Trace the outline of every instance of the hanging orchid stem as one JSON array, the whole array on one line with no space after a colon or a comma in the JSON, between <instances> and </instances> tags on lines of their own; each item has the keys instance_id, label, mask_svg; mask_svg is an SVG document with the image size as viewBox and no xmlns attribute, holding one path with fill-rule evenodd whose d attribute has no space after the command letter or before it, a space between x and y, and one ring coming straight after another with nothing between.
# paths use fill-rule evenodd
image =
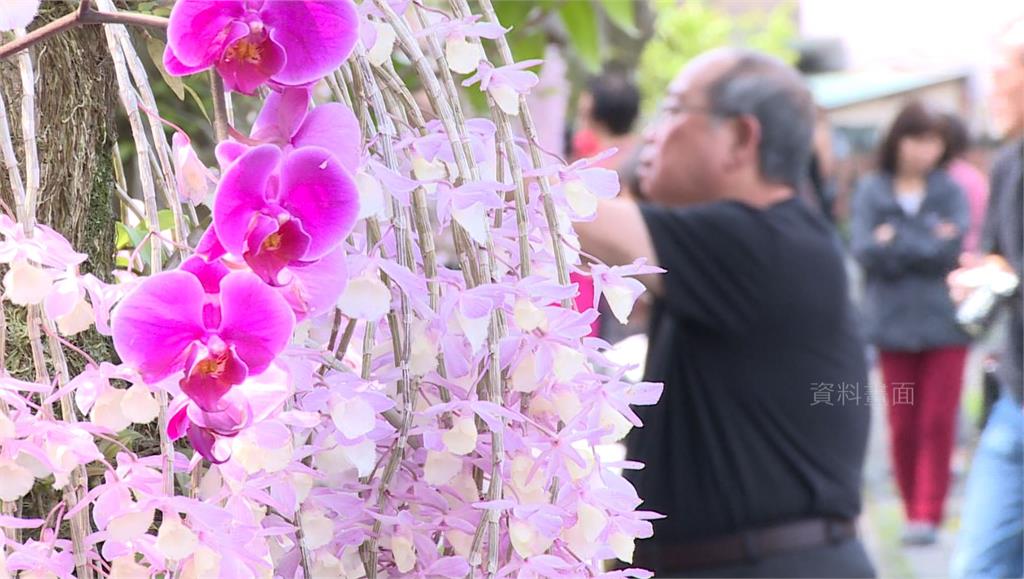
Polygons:
<instances>
[{"instance_id":1,"label":"hanging orchid stem","mask_svg":"<svg viewBox=\"0 0 1024 579\"><path fill-rule=\"evenodd\" d=\"M550 189L550 185L546 177L538 178L545 215L551 237L558 278L561 285L569 285L569 274L563 246L560 241L561 232ZM520 111L521 123L527 138L534 168L541 168L543 164L537 131L527 104L525 95L520 95ZM515 63L506 38L502 35L495 40L504 64L509 65ZM488 21L500 25L496 13L490 0L480 0L480 5ZM462 8L456 10L461 16L469 12L466 0L454 0ZM572 304L570 298L562 299L562 307L571 308Z\"/></svg>"},{"instance_id":2,"label":"hanging orchid stem","mask_svg":"<svg viewBox=\"0 0 1024 579\"><path fill-rule=\"evenodd\" d=\"M3 154L5 168L8 174L15 204L16 218L20 220L24 219L24 207L26 194L17 158L15 154L6 107L2 93L0 93L0 148Z\"/></svg>"},{"instance_id":3,"label":"hanging orchid stem","mask_svg":"<svg viewBox=\"0 0 1024 579\"><path fill-rule=\"evenodd\" d=\"M105 30L108 47L111 54L118 85L118 92L127 114L137 152L139 176L142 186L147 225L147 230L159 229L158 212L154 179L152 169L148 161L151 151L150 145L133 90L125 54L114 27L107 26ZM174 448L167 432L169 399L165 390L158 391L159 410L158 423L163 471L163 485L165 494L169 497L174 496ZM150 236L151 255L150 264L152 274L160 273L162 267L162 245L158 236Z\"/></svg>"},{"instance_id":4,"label":"hanging orchid stem","mask_svg":"<svg viewBox=\"0 0 1024 579\"><path fill-rule=\"evenodd\" d=\"M5 372L6 366L6 348L7 328L6 315L3 308L0 306L0 372ZM0 504L0 514L7 516L16 515L20 501L2 501ZM9 541L15 544L20 543L20 531L15 528L2 527L3 533ZM6 401L0 401L0 415L9 418L10 414ZM7 548L5 544L3 553L7 554ZM2 99L0 99L0 106L2 106Z\"/></svg>"},{"instance_id":5,"label":"hanging orchid stem","mask_svg":"<svg viewBox=\"0 0 1024 579\"><path fill-rule=\"evenodd\" d=\"M87 579L92 577L92 570L88 563L85 539L92 532L87 508L81 509L70 518L76 567L83 578ZM51 362L56 367L58 389L63 390L71 378L63 348L56 336L56 330L53 326L53 321L42 313L39 320L43 331L47 336ZM84 465L79 465L72 469L65 491L65 500L71 510L87 495L87 478ZM61 417L63 421L70 423L77 422L71 391L65 391L60 398Z\"/></svg>"},{"instance_id":6,"label":"hanging orchid stem","mask_svg":"<svg viewBox=\"0 0 1024 579\"><path fill-rule=\"evenodd\" d=\"M380 478L377 494L377 511L383 514L387 503L388 487L402 460L408 443L408 434L412 424L413 399L409 361L411 354L411 333L412 313L408 296L403 288L398 287L402 329L398 327L399 320L393 310L387 314L396 364L400 369L401 377L398 383L398 394L402 403L402 419L397 443ZM379 142L386 164L392 167L398 167L393 145L396 134L379 88L368 96L376 112L376 128L381 137ZM398 263L411 271L415 271L411 248L411 236L408 226L408 216L405 209L391 196L392 224L395 230ZM374 522L370 537L365 544L364 567L370 579L377 578L377 540L382 524L379 519ZM354 51L360 82L358 86L365 91L371 83L376 86L365 52L360 45ZM360 110L367 117L365 103Z\"/></svg>"},{"instance_id":7,"label":"hanging orchid stem","mask_svg":"<svg viewBox=\"0 0 1024 579\"><path fill-rule=\"evenodd\" d=\"M216 139L219 142L227 140L229 136L229 126L227 118L227 108L225 94L225 90L223 80L215 69L211 69L209 72L214 113L214 127Z\"/></svg>"},{"instance_id":8,"label":"hanging orchid stem","mask_svg":"<svg viewBox=\"0 0 1024 579\"><path fill-rule=\"evenodd\" d=\"M166 29L169 21L165 18L137 13L117 13L99 12L92 9L89 0L83 0L76 11L55 20L15 40L0 46L0 61L20 52L45 39L83 25L98 24L120 24L159 29Z\"/></svg>"},{"instance_id":9,"label":"hanging orchid stem","mask_svg":"<svg viewBox=\"0 0 1024 579\"><path fill-rule=\"evenodd\" d=\"M136 51L126 28L121 25L112 25L105 28L112 29L118 40L128 68L144 104L137 106L146 113L154 145L150 152L149 159L153 160L152 149L156 150L155 173L160 179L161 189L164 193L165 202L172 212L173 222L173 239L179 244L184 244L188 237L188 230L185 224L175 185L174 169L170 157L170 146L162 126L165 121L159 115L158 106L144 66ZM117 8L112 0L97 0L102 8L112 14L117 14ZM183 260L187 256L183 251L181 255Z\"/></svg>"},{"instance_id":10,"label":"hanging orchid stem","mask_svg":"<svg viewBox=\"0 0 1024 579\"><path fill-rule=\"evenodd\" d=\"M30 55L24 52L18 58L22 89L22 129L25 164L28 186L26 190L24 204L19 218L27 236L32 237L35 227L35 213L38 196L40 169L36 138L35 76ZM52 329L52 322L43 315L38 306L29 306L28 311L28 333L37 380L41 383L49 384L50 380L47 372L40 328L45 326ZM86 537L91 533L87 510L82 510L72 519L70 528L77 574L85 579L92 579L92 573L87 564ZM68 487L65 491L65 500L72 509L82 498L81 486L85 484L84 467L78 466L72 470ZM59 342L50 339L51 360L58 372L60 387L70 380L65 356ZM61 397L62 420L69 423L76 421L69 393ZM44 404L45 413L52 417L53 411Z\"/></svg>"},{"instance_id":11,"label":"hanging orchid stem","mask_svg":"<svg viewBox=\"0 0 1024 579\"><path fill-rule=\"evenodd\" d=\"M479 180L479 173L475 163L471 163L472 155L454 83L443 55L433 34L428 34L428 46L432 52L444 83L440 83L434 73L434 69L426 60L416 40L405 23L384 0L374 0L375 4L395 31L406 54L414 64L433 107L440 118L451 144L462 183ZM504 329L504 317L502 312L493 313L488 333L489 365L487 390L491 400L501 405L500 362L498 355L498 344ZM492 468L488 494L496 498L501 497L501 467L503 456L502 432L500 428L492 432ZM490 229L486 227L485 259L477 261L478 281L498 281L492 278L495 251L491 240ZM498 518L486 515L481 524L488 524L488 537L493 540L489 553L488 567L491 573L497 572L497 557L499 548L497 544ZM459 237L457 224L453 223L458 248ZM473 562L477 553L474 549L470 554L469 561ZM478 550L481 546L475 541L475 546Z\"/></svg>"}]
</instances>

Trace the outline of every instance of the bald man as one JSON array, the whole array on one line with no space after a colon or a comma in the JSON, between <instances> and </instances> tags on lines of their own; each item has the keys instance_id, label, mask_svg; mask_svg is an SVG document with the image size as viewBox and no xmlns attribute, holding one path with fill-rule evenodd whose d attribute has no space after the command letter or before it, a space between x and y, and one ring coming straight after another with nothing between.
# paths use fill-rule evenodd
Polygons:
<instances>
[{"instance_id":1,"label":"bald man","mask_svg":"<svg viewBox=\"0 0 1024 579\"><path fill-rule=\"evenodd\" d=\"M613 265L644 257L668 273L643 280L655 296L645 379L666 384L659 405L637 410L645 424L627 438L628 458L646 463L646 468L626 473L644 500L644 508L667 515L654 523L654 538L637 543L633 565L654 570L658 576L737 577L871 577L875 572L856 534L855 521L860 511L861 474L869 427L870 403L863 342L855 328L842 258L832 230L821 216L794 195L797 186L808 172L814 123L813 99L797 74L782 62L751 51L717 50L693 60L672 83L660 117L649 134L640 175L648 206L617 199L603 202L594 221L576 225L584 250Z\"/></svg>"}]
</instances>

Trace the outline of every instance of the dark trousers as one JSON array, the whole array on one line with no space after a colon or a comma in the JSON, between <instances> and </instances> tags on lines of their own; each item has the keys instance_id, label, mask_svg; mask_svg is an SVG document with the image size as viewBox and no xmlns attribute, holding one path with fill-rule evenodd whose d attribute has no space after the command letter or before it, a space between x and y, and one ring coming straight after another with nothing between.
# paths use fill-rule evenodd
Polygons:
<instances>
[{"instance_id":1,"label":"dark trousers","mask_svg":"<svg viewBox=\"0 0 1024 579\"><path fill-rule=\"evenodd\" d=\"M876 576L874 568L859 539L854 538L839 543L783 552L760 558L754 561L681 572L653 569L657 578L683 577L690 578L706 577L711 578L779 577L792 578L808 577L831 578L872 578ZM644 567L643 562L638 562L633 566Z\"/></svg>"}]
</instances>

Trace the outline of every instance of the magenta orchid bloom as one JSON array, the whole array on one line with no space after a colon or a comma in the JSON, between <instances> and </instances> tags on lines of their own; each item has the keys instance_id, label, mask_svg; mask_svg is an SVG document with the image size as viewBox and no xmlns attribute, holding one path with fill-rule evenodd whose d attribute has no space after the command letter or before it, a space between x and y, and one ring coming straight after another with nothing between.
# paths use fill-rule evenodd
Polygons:
<instances>
[{"instance_id":1,"label":"magenta orchid bloom","mask_svg":"<svg viewBox=\"0 0 1024 579\"><path fill-rule=\"evenodd\" d=\"M146 382L154 383L182 370L187 373L180 383L182 391L206 411L222 410L221 399L234 386L241 383L249 376L263 372L288 343L294 324L294 316L288 304L277 292L251 273L242 271L230 272L222 264L206 262L199 257L188 259L181 269L157 274L145 280L119 304L113 314L113 337L115 348L125 363L138 370Z\"/></svg>"},{"instance_id":2,"label":"magenta orchid bloom","mask_svg":"<svg viewBox=\"0 0 1024 579\"><path fill-rule=\"evenodd\" d=\"M183 76L215 67L225 81L226 89L252 95L257 87L269 82L279 87L308 85L336 68L348 57L358 37L358 15L351 0L178 0L171 14L168 29L168 44L164 56L165 69L172 75Z\"/></svg>"},{"instance_id":3,"label":"magenta orchid bloom","mask_svg":"<svg viewBox=\"0 0 1024 579\"><path fill-rule=\"evenodd\" d=\"M308 146L285 153L273 145L261 145L244 153L231 164L221 180L213 209L213 223L217 237L225 250L241 258L267 283L279 286L286 282L278 279L278 274L287 266L299 267L327 255L341 243L354 226L358 213L358 192L352 180L330 151L320 147Z\"/></svg>"},{"instance_id":4,"label":"magenta orchid bloom","mask_svg":"<svg viewBox=\"0 0 1024 579\"><path fill-rule=\"evenodd\" d=\"M359 123L352 111L342 103L326 103L309 110L311 95L307 87L283 89L280 93L270 93L253 125L251 138L260 142L275 144L285 150L307 146L317 146L329 150L347 171L354 174L359 167L361 150L361 135Z\"/></svg>"}]
</instances>

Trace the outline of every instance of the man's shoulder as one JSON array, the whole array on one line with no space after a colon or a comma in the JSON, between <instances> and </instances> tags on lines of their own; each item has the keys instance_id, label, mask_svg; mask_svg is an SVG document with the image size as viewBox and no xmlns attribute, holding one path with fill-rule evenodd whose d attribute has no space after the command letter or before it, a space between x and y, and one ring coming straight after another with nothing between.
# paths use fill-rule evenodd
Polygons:
<instances>
[{"instance_id":1,"label":"man's shoulder","mask_svg":"<svg viewBox=\"0 0 1024 579\"><path fill-rule=\"evenodd\" d=\"M991 165L990 174L992 181L998 181L1001 177L1017 167L1024 166L1024 137L1008 143L999 148L996 152Z\"/></svg>"}]
</instances>

